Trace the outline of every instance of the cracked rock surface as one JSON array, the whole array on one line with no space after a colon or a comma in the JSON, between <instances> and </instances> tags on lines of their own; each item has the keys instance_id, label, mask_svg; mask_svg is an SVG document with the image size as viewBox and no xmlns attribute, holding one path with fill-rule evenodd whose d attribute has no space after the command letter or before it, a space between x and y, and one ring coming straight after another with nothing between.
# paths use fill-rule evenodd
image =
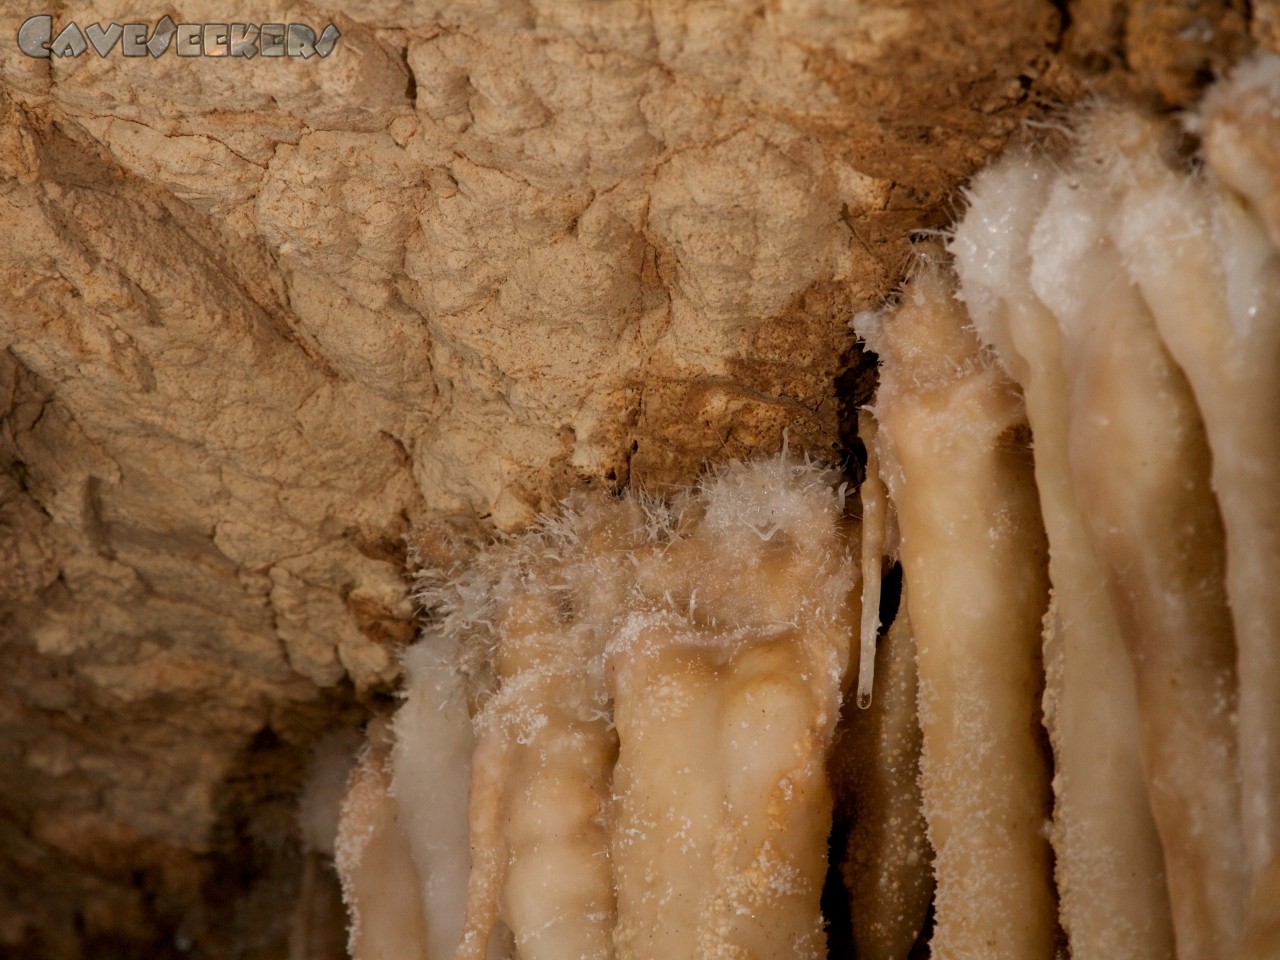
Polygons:
<instances>
[{"instance_id":1,"label":"cracked rock surface","mask_svg":"<svg viewBox=\"0 0 1280 960\"><path fill-rule=\"evenodd\" d=\"M7 956L327 956L335 948L296 825L296 797L317 738L353 727L388 701L416 623L406 586L404 537L417 526L458 514L514 531L579 484L664 491L694 479L704 462L792 446L842 458L842 412L860 368L847 322L901 279L911 231L945 224L958 186L1048 104L1071 100L1093 84L1178 105L1201 78L1256 43L1275 44L1276 4L1166 3L888 0L686 4L672 0L430 2L359 0L337 7L265 2L235 11L195 0L170 6L175 21L335 22L343 37L327 59L25 58L12 41L28 12L0 6L0 766L0 951ZM158 9L108 1L46 5L57 23L156 21Z\"/></svg>"}]
</instances>

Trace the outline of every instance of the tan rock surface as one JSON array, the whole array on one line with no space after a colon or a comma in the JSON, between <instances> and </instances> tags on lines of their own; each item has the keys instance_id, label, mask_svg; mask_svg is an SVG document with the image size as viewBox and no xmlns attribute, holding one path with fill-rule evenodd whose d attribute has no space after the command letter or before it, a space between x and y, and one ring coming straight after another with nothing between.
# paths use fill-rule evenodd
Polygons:
<instances>
[{"instance_id":1,"label":"tan rock surface","mask_svg":"<svg viewBox=\"0 0 1280 960\"><path fill-rule=\"evenodd\" d=\"M396 685L398 648L414 633L402 538L417 522L462 513L514 530L577 484L663 488L692 480L703 461L777 448L787 427L793 446L840 455L839 391L858 371L847 319L888 292L904 267L909 231L946 222L955 188L1047 102L1076 95L1088 74L1123 70L1126 36L1073 23L1064 56L1059 10L1039 0L709 3L668 0L431 2L362 0L333 8L267 2L237 12L242 21L336 22L344 36L324 61L24 57L12 39L28 10L0 4L0 700L0 946L5 956L284 956L303 866L293 815L311 744L323 730L355 725ZM1176 99L1192 57L1168 37L1128 81ZM48 5L56 23L154 21L160 9L107 1ZM1245 45L1249 24L1229 3L1199 43L1226 56ZM1103 5L1114 20L1173 22L1150 3ZM228 19L226 7L192 0L170 9L179 22ZM294 956L333 939L296 934Z\"/></svg>"}]
</instances>

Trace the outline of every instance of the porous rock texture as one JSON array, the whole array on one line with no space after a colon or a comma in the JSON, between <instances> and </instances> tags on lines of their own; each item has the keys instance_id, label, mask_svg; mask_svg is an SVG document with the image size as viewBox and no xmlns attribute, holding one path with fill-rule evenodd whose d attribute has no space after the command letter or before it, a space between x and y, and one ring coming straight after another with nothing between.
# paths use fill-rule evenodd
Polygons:
<instances>
[{"instance_id":1,"label":"porous rock texture","mask_svg":"<svg viewBox=\"0 0 1280 960\"><path fill-rule=\"evenodd\" d=\"M793 447L841 459L848 409L870 389L847 320L891 291L907 261L909 232L946 223L958 185L1047 107L1096 88L1181 105L1208 76L1257 43L1274 49L1280 21L1274 1L1042 0L778 0L687 4L679 0L357 0L339 5L173 3L177 22L335 22L343 37L326 60L25 58L13 42L21 20L40 11L63 23L156 21L160 8L101 0L92 4L0 5L0 896L0 952L7 956L327 957L341 952L340 914L297 829L297 794L320 735L353 728L388 704L415 621L406 586L406 534L457 514L512 531L579 484L664 490L692 481L704 462L777 449L785 427Z\"/></svg>"}]
</instances>

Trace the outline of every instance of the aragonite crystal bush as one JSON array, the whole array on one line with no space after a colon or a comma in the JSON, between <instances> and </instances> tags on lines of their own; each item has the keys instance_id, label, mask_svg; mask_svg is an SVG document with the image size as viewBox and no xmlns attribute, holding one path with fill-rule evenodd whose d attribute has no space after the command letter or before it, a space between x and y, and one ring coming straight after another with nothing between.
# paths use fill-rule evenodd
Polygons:
<instances>
[{"instance_id":1,"label":"aragonite crystal bush","mask_svg":"<svg viewBox=\"0 0 1280 960\"><path fill-rule=\"evenodd\" d=\"M375 727L350 780L337 846L356 959L633 960L824 958L838 941L862 958L964 960L1263 960L1280 954L1280 383L1280 58L1246 63L1183 125L1128 105L1096 103L1081 113L1063 151L1011 153L976 178L947 249L927 247L896 304L854 322L882 365L875 403L858 418L868 462L857 506L840 472L791 455L723 465L671 499L578 494L527 534L491 539L428 535L419 596L431 619L406 661L407 698L392 721ZM891 625L878 624L882 572L898 562L905 586ZM823 913L824 884L842 881L847 908Z\"/></svg>"}]
</instances>

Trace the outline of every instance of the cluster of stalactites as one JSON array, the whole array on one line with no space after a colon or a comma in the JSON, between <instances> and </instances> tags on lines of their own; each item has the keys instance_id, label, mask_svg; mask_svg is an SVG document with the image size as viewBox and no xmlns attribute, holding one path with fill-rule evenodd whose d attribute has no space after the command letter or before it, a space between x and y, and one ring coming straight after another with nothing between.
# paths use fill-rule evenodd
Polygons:
<instances>
[{"instance_id":1,"label":"cluster of stalactites","mask_svg":"<svg viewBox=\"0 0 1280 960\"><path fill-rule=\"evenodd\" d=\"M352 916L352 953L357 957L655 958L780 955L818 960L827 954L820 898L826 872L831 803L826 770L858 622L857 525L845 518L845 485L837 472L786 455L723 467L672 501L582 496L529 534L484 547L463 563L424 574L424 600L437 611L433 624L408 657L408 697L380 745L372 745L357 768L340 833L338 859Z\"/></svg>"},{"instance_id":2,"label":"cluster of stalactites","mask_svg":"<svg viewBox=\"0 0 1280 960\"><path fill-rule=\"evenodd\" d=\"M935 959L1050 960L1066 949L1074 960L1264 960L1280 952L1280 375L1280 59L1251 62L1213 90L1190 126L1203 145L1200 166L1180 160L1183 129L1131 107L1095 104L1081 118L1065 155L1011 154L976 178L949 250L927 251L897 306L854 321L882 364L875 407L859 417L868 460L858 524L847 519L839 474L789 457L726 466L672 501L579 497L534 531L427 568L421 589L433 622L407 657L408 697L391 724L376 727L349 784L337 849L357 960L825 957L821 895L830 836L849 837L840 862L857 957L905 960L924 930ZM894 625L879 637L881 555L899 559L905 585Z\"/></svg>"},{"instance_id":3,"label":"cluster of stalactites","mask_svg":"<svg viewBox=\"0 0 1280 960\"><path fill-rule=\"evenodd\" d=\"M1119 957L1192 959L1276 956L1280 940L1280 596L1273 587L1280 573L1280 57L1250 62L1212 92L1190 125L1202 141L1201 166L1178 159L1182 128L1132 107L1097 103L1083 113L1066 156L1012 155L981 174L969 189L969 208L950 245L975 337L1023 396L1034 443L1034 476L1047 539L1052 596L1044 621L1044 720L1053 749L1053 850L1059 917L1074 960ZM947 279L920 277L915 289L955 310ZM1051 929L1038 952L1019 955L1052 957ZM939 875L939 936L947 924ZM926 727L926 807L930 761Z\"/></svg>"}]
</instances>

